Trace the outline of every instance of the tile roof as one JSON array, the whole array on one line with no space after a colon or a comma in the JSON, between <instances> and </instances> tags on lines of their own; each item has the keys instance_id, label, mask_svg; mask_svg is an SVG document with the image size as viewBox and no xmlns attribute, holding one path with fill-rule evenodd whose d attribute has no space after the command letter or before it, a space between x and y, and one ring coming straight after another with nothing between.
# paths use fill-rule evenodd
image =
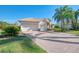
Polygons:
<instances>
[{"instance_id":1,"label":"tile roof","mask_svg":"<svg viewBox=\"0 0 79 59\"><path fill-rule=\"evenodd\" d=\"M42 20L43 19L33 18L25 18L18 21L20 21L31 22L38 22Z\"/></svg>"}]
</instances>

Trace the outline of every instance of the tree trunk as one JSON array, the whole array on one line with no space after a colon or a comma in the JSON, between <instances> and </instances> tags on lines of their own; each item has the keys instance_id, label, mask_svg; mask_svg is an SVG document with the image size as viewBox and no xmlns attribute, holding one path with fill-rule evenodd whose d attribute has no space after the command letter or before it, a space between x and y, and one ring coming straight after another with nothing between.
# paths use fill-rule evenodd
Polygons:
<instances>
[{"instance_id":1,"label":"tree trunk","mask_svg":"<svg viewBox=\"0 0 79 59\"><path fill-rule=\"evenodd\" d=\"M64 24L64 20L61 20L61 31L64 31L64 27L65 29Z\"/></svg>"},{"instance_id":2,"label":"tree trunk","mask_svg":"<svg viewBox=\"0 0 79 59\"><path fill-rule=\"evenodd\" d=\"M75 24L75 28L77 31L77 18Z\"/></svg>"}]
</instances>

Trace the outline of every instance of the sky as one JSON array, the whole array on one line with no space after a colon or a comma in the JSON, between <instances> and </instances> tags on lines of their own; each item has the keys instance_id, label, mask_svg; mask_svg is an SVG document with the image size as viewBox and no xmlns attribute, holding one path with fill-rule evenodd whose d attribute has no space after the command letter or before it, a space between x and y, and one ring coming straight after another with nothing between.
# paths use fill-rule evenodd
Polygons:
<instances>
[{"instance_id":1,"label":"sky","mask_svg":"<svg viewBox=\"0 0 79 59\"><path fill-rule=\"evenodd\" d=\"M14 23L21 19L26 18L48 18L52 20L54 20L52 18L53 14L55 13L55 9L60 7L62 5L0 5L0 21L5 21L10 23ZM72 6L68 6L75 10L78 9L79 9L79 6L77 5L70 5ZM51 21L53 22L55 21Z\"/></svg>"}]
</instances>

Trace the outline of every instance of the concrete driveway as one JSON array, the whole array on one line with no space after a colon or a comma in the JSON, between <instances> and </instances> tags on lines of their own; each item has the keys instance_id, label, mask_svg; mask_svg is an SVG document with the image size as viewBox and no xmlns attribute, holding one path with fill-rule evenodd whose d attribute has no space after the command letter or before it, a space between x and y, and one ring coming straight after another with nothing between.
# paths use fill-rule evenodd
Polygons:
<instances>
[{"instance_id":1,"label":"concrete driveway","mask_svg":"<svg viewBox=\"0 0 79 59\"><path fill-rule=\"evenodd\" d=\"M79 36L77 36L70 34L58 32L52 32L54 31L46 32L32 31L33 32L29 33L33 38L34 42L38 43L37 44L48 52L51 53L78 53L79 51Z\"/></svg>"}]
</instances>

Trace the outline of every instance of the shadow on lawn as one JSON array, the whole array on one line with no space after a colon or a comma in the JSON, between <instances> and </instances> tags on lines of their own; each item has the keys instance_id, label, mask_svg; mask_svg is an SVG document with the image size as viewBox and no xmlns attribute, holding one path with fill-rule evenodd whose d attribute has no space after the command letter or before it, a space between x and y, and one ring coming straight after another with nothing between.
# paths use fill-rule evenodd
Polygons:
<instances>
[{"instance_id":1,"label":"shadow on lawn","mask_svg":"<svg viewBox=\"0 0 79 59\"><path fill-rule=\"evenodd\" d=\"M8 37L4 39L5 38L0 38L1 40L0 41L0 45L12 42L17 41L24 40L29 41L33 41L26 36L17 36L15 37Z\"/></svg>"}]
</instances>

